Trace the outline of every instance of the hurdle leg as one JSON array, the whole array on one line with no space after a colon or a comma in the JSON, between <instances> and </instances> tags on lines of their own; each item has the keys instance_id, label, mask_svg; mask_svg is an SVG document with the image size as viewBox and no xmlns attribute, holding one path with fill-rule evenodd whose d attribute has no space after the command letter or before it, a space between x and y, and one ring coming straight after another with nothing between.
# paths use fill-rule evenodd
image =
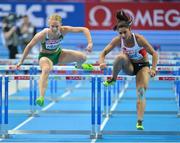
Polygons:
<instances>
[{"instance_id":1,"label":"hurdle leg","mask_svg":"<svg viewBox=\"0 0 180 143\"><path fill-rule=\"evenodd\" d=\"M180 89L179 91L180 87L180 81L177 81L177 87L176 87L178 90L177 94L178 100L178 110L177 117L180 117Z\"/></svg>"},{"instance_id":2,"label":"hurdle leg","mask_svg":"<svg viewBox=\"0 0 180 143\"><path fill-rule=\"evenodd\" d=\"M36 106L37 92L38 94L37 89L38 86L37 79L34 79L33 82L33 103L31 112L31 116L37 117L38 115L39 117L38 112L36 108Z\"/></svg>"},{"instance_id":3,"label":"hurdle leg","mask_svg":"<svg viewBox=\"0 0 180 143\"><path fill-rule=\"evenodd\" d=\"M54 101L54 79L52 77L50 80L50 90L51 96L51 100Z\"/></svg>"},{"instance_id":4,"label":"hurdle leg","mask_svg":"<svg viewBox=\"0 0 180 143\"><path fill-rule=\"evenodd\" d=\"M2 96L2 76L0 76L0 133L1 131L0 135L1 139L3 136L2 129L3 131L2 124L2 114L3 116L2 109L2 102L3 104L2 99L3 99Z\"/></svg>"},{"instance_id":5,"label":"hurdle leg","mask_svg":"<svg viewBox=\"0 0 180 143\"><path fill-rule=\"evenodd\" d=\"M2 138L10 138L10 135L8 134L8 130L5 126L9 125L8 124L8 109L9 111L8 106L8 102L9 88L8 89L9 83L8 85L9 81L9 77L7 76L5 76L5 80L4 78L5 82L4 92L5 90L4 95L5 93L4 98L4 123L3 127L4 129L5 127L5 131L3 128L3 132Z\"/></svg>"},{"instance_id":6,"label":"hurdle leg","mask_svg":"<svg viewBox=\"0 0 180 143\"><path fill-rule=\"evenodd\" d=\"M29 82L29 101L30 111L29 116L33 116L33 109L34 111L33 106L33 86L34 88L33 84L34 85L33 81L33 77L30 77ZM31 75L31 74L30 73L30 75Z\"/></svg>"},{"instance_id":7,"label":"hurdle leg","mask_svg":"<svg viewBox=\"0 0 180 143\"><path fill-rule=\"evenodd\" d=\"M113 86L113 95L112 98L113 96L112 100L113 104L116 100L116 82Z\"/></svg>"},{"instance_id":8,"label":"hurdle leg","mask_svg":"<svg viewBox=\"0 0 180 143\"><path fill-rule=\"evenodd\" d=\"M116 100L119 100L119 95L121 86L120 88L120 80L119 80L115 83L117 84L116 91Z\"/></svg>"},{"instance_id":9,"label":"hurdle leg","mask_svg":"<svg viewBox=\"0 0 180 143\"><path fill-rule=\"evenodd\" d=\"M91 80L91 124L92 128L91 126L91 132L90 137L91 139L95 139L96 138L95 123L95 84L96 86L95 82L96 78L94 77L92 77Z\"/></svg>"},{"instance_id":10,"label":"hurdle leg","mask_svg":"<svg viewBox=\"0 0 180 143\"><path fill-rule=\"evenodd\" d=\"M111 108L111 86L109 86L108 89L108 104L107 113L107 117L110 117L111 115L111 110L110 112Z\"/></svg>"},{"instance_id":11,"label":"hurdle leg","mask_svg":"<svg viewBox=\"0 0 180 143\"><path fill-rule=\"evenodd\" d=\"M30 111L29 115L30 117L35 116L37 116L36 104L37 92L37 85L38 87L37 80L35 79L32 78L34 77L30 77L29 82L29 99Z\"/></svg>"},{"instance_id":12,"label":"hurdle leg","mask_svg":"<svg viewBox=\"0 0 180 143\"><path fill-rule=\"evenodd\" d=\"M97 80L97 138L100 139L102 138L101 125L101 77L98 77Z\"/></svg>"},{"instance_id":13,"label":"hurdle leg","mask_svg":"<svg viewBox=\"0 0 180 143\"><path fill-rule=\"evenodd\" d=\"M106 117L107 115L107 87L105 86L103 87L104 91L104 100L103 104L104 102L104 107L103 116Z\"/></svg>"},{"instance_id":14,"label":"hurdle leg","mask_svg":"<svg viewBox=\"0 0 180 143\"><path fill-rule=\"evenodd\" d=\"M20 81L16 80L16 92L19 92L19 82Z\"/></svg>"}]
</instances>

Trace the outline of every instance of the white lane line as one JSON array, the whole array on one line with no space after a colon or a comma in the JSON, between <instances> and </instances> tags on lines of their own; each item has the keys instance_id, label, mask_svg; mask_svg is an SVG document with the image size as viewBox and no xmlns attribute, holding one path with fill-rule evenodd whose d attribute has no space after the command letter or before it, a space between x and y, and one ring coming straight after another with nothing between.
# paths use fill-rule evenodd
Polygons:
<instances>
[{"instance_id":1,"label":"white lane line","mask_svg":"<svg viewBox=\"0 0 180 143\"><path fill-rule=\"evenodd\" d=\"M56 102L55 103L54 101L50 103L39 112L43 111L46 111L47 110L55 104ZM68 91L63 94L62 95L61 97L60 95L61 99L62 99L69 95L71 92L72 91Z\"/></svg>"},{"instance_id":2,"label":"white lane line","mask_svg":"<svg viewBox=\"0 0 180 143\"><path fill-rule=\"evenodd\" d=\"M13 129L11 130L17 130L30 121L35 117L30 117L24 121Z\"/></svg>"},{"instance_id":3,"label":"white lane line","mask_svg":"<svg viewBox=\"0 0 180 143\"><path fill-rule=\"evenodd\" d=\"M35 117L30 117L23 122L13 129L11 130L17 130L30 121ZM45 107L41 110L36 113L39 113L42 111L45 111L54 105L56 102L52 102L50 103ZM63 98L70 94L71 92L68 91L63 94L62 95L61 97Z\"/></svg>"},{"instance_id":4,"label":"white lane line","mask_svg":"<svg viewBox=\"0 0 180 143\"><path fill-rule=\"evenodd\" d=\"M116 101L113 105L110 110L111 112L114 111L117 106L119 101L122 97L124 94L124 93L128 87L129 84L128 83L127 81L124 87L120 93L119 92L118 100L116 100ZM102 123L100 129L100 131L102 131L110 118L109 117L105 117L105 118ZM92 138L91 143L95 143L97 139L97 138L94 139L93 140Z\"/></svg>"},{"instance_id":5,"label":"white lane line","mask_svg":"<svg viewBox=\"0 0 180 143\"><path fill-rule=\"evenodd\" d=\"M34 117L30 117L24 121L13 129L11 130L13 131L17 130L32 120ZM36 113L40 113L41 111L45 111L54 105L56 102L54 102L54 101L50 103L45 107ZM62 99L69 95L71 92L71 90L70 90L66 92L60 96L61 98ZM75 88L79 88L81 85L81 83L78 84L77 85L76 83ZM0 139L0 141L4 140L5 139Z\"/></svg>"},{"instance_id":6,"label":"white lane line","mask_svg":"<svg viewBox=\"0 0 180 143\"><path fill-rule=\"evenodd\" d=\"M111 112L114 111L117 106L120 99L121 99L124 93L128 87L128 83L126 83L124 87L120 93L119 94L118 98L119 100L116 100L116 101L113 105L110 110ZM100 130L101 132L103 130L105 126L109 119L109 117L106 117L102 123Z\"/></svg>"}]
</instances>

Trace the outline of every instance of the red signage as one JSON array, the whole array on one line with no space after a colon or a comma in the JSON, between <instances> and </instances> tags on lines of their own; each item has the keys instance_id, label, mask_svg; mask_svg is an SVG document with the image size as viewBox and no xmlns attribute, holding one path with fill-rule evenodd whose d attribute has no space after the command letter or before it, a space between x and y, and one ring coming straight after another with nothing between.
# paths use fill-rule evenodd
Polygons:
<instances>
[{"instance_id":1,"label":"red signage","mask_svg":"<svg viewBox=\"0 0 180 143\"><path fill-rule=\"evenodd\" d=\"M84 78L80 76L66 76L66 80L84 80Z\"/></svg>"},{"instance_id":2,"label":"red signage","mask_svg":"<svg viewBox=\"0 0 180 143\"><path fill-rule=\"evenodd\" d=\"M142 30L180 30L180 4L178 3L167 3L163 2L165 3L90 3L86 4L86 26L90 28L91 29L101 29L108 30L112 29L115 24L116 21L115 16L117 11L121 9L123 9L128 13L133 16L134 20L133 27L132 26L133 29Z\"/></svg>"},{"instance_id":3,"label":"red signage","mask_svg":"<svg viewBox=\"0 0 180 143\"><path fill-rule=\"evenodd\" d=\"M174 80L177 78L173 77L159 77L159 80L171 80L169 81Z\"/></svg>"},{"instance_id":4,"label":"red signage","mask_svg":"<svg viewBox=\"0 0 180 143\"><path fill-rule=\"evenodd\" d=\"M30 76L14 76L14 80L30 80Z\"/></svg>"}]
</instances>

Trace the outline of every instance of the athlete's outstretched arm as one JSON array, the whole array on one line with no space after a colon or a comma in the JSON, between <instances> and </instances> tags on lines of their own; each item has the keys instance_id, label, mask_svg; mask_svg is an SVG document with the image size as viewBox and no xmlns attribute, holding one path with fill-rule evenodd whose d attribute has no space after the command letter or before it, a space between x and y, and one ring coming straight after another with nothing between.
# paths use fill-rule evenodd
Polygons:
<instances>
[{"instance_id":1,"label":"athlete's outstretched arm","mask_svg":"<svg viewBox=\"0 0 180 143\"><path fill-rule=\"evenodd\" d=\"M120 37L118 36L114 38L113 39L104 49L100 54L99 59L100 68L105 68L106 67L105 60L105 56L113 49L117 46L120 45Z\"/></svg>"},{"instance_id":2,"label":"athlete's outstretched arm","mask_svg":"<svg viewBox=\"0 0 180 143\"><path fill-rule=\"evenodd\" d=\"M92 49L93 44L91 35L89 29L85 27L78 27L66 26L62 26L62 30L64 34L68 33L69 32L73 32L78 33L79 32L83 32L87 39L88 43L88 45L86 49L89 51L93 50Z\"/></svg>"},{"instance_id":3,"label":"athlete's outstretched arm","mask_svg":"<svg viewBox=\"0 0 180 143\"><path fill-rule=\"evenodd\" d=\"M42 41L42 40L44 36L43 32L40 32L36 34L33 38L27 45L25 48L21 59L17 66L20 66L23 62L27 56L29 52L32 48L34 46L40 41Z\"/></svg>"}]
</instances>

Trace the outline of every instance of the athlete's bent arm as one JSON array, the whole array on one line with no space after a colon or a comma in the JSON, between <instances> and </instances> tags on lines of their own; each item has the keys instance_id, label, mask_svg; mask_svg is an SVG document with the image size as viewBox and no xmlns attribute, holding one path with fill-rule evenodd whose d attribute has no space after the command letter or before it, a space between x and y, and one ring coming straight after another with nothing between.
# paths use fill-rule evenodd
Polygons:
<instances>
[{"instance_id":1,"label":"athlete's bent arm","mask_svg":"<svg viewBox=\"0 0 180 143\"><path fill-rule=\"evenodd\" d=\"M22 57L18 65L19 66L23 63L29 52L32 48L34 46L40 41L44 38L42 37L44 37L42 32L40 32L36 34L33 38L27 45L24 50Z\"/></svg>"},{"instance_id":2,"label":"athlete's bent arm","mask_svg":"<svg viewBox=\"0 0 180 143\"><path fill-rule=\"evenodd\" d=\"M87 48L85 48L89 51L93 50L92 49L93 43L92 44L92 39L89 29L85 27L78 27L66 26L62 26L62 28L64 32L64 34L68 33L69 32L73 32L78 33L79 32L83 32L87 39L88 43Z\"/></svg>"},{"instance_id":3,"label":"athlete's bent arm","mask_svg":"<svg viewBox=\"0 0 180 143\"><path fill-rule=\"evenodd\" d=\"M105 68L106 67L105 60L105 56L113 49L120 44L120 39L118 35L117 37L113 38L113 39L104 49L100 54L99 59L99 64L101 69Z\"/></svg>"}]
</instances>

